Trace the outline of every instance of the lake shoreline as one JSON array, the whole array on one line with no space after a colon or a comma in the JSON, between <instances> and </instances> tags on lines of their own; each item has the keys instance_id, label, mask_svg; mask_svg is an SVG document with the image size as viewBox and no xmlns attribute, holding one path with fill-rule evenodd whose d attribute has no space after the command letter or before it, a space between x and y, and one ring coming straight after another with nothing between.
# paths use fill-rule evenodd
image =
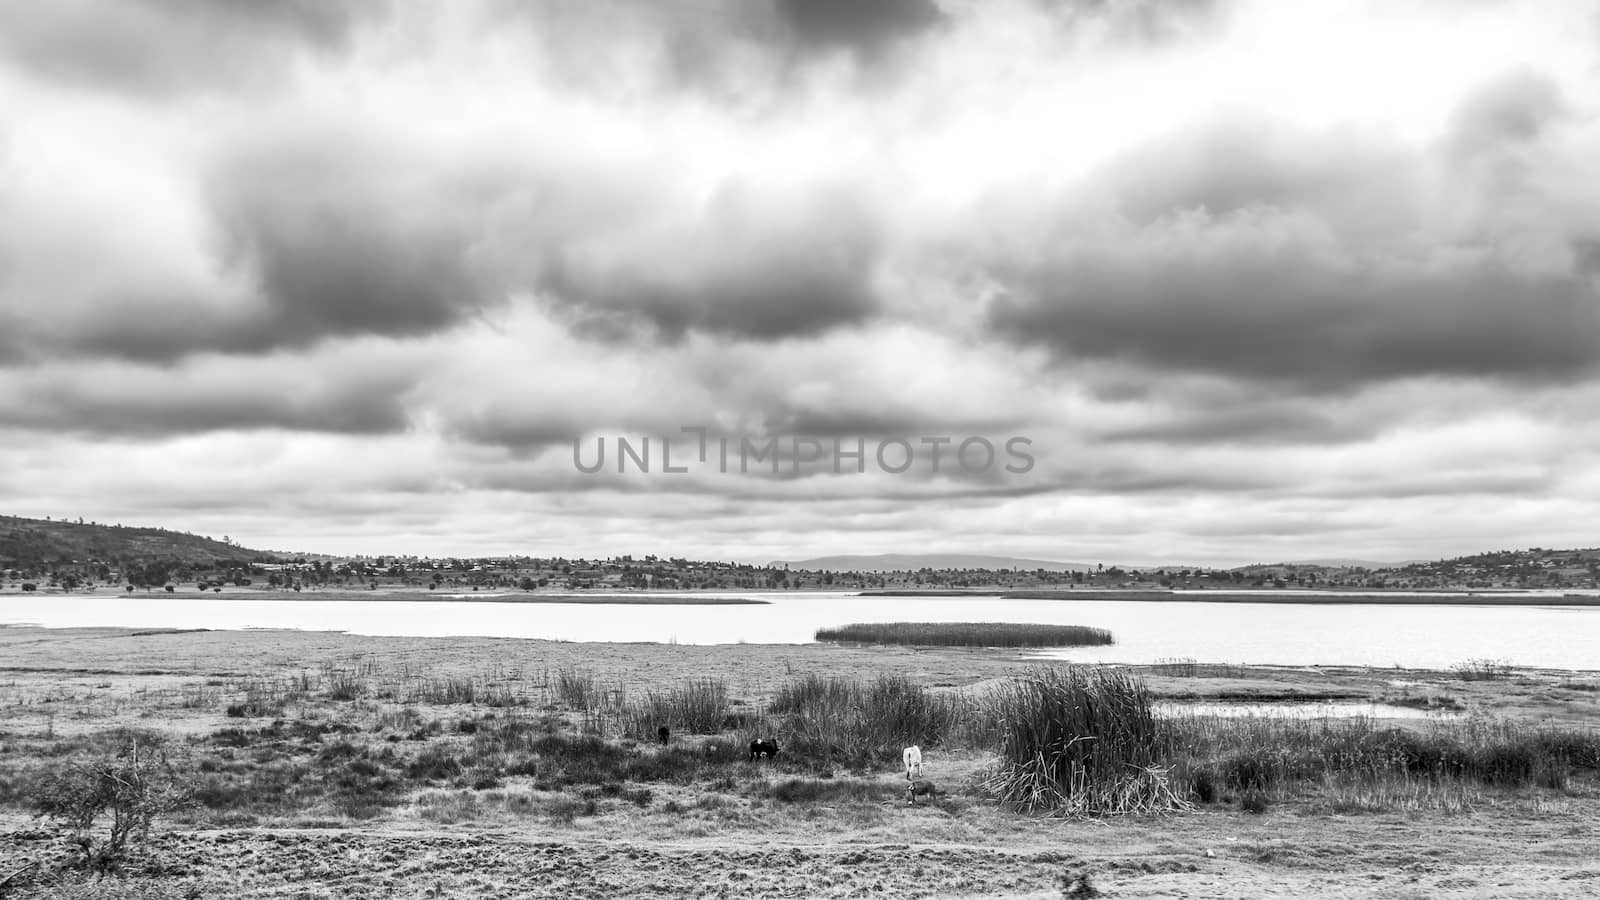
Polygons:
<instances>
[{"instance_id":1,"label":"lake shoreline","mask_svg":"<svg viewBox=\"0 0 1600 900\"><path fill-rule=\"evenodd\" d=\"M52 592L47 595L69 599L190 600L222 602L262 601L296 603L341 602L386 602L468 604L476 603L675 606L767 606L771 601L746 597L725 596L599 593L593 594L490 593L470 594L415 591L324 590L300 592L233 588L221 593L189 590L172 592L119 594L84 592L64 593Z\"/></svg>"},{"instance_id":2,"label":"lake shoreline","mask_svg":"<svg viewBox=\"0 0 1600 900\"><path fill-rule=\"evenodd\" d=\"M1482 607L1491 606L1547 606L1600 607L1600 596L1566 594L1548 595L1450 592L1390 594L1371 592L1301 594L1280 592L1218 591L1181 592L1153 590L1002 590L998 589L916 590L891 589L860 592L862 597L960 597L1020 600L1064 600L1132 602L1217 603L1247 603L1289 605L1410 605Z\"/></svg>"}]
</instances>

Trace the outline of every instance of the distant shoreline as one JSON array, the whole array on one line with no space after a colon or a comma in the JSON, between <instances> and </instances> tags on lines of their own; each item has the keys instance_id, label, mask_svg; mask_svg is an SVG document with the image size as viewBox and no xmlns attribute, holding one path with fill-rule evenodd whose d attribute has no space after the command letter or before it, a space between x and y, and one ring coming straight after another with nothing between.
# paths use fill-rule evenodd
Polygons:
<instances>
[{"instance_id":1,"label":"distant shoreline","mask_svg":"<svg viewBox=\"0 0 1600 900\"><path fill-rule=\"evenodd\" d=\"M1535 593L1516 589L1428 590L1389 592L1366 589L1312 593L1280 590L1188 591L1181 592L1153 589L1120 589L892 588L851 591L808 590L771 592L787 597L802 597L814 593L836 593L866 598L899 597L1199 603L1247 603L1293 605L1383 605L1493 607L1600 607L1600 595ZM771 605L772 600L691 590L661 590L648 593L618 592L574 593L504 591L465 592L461 591L326 589L297 592L231 587L222 593L196 591L117 593L93 591L41 591L32 596L79 597L105 599L171 599L225 602L251 600L296 603L335 602L477 603L666 606L730 606ZM765 593L735 589L728 593Z\"/></svg>"},{"instance_id":2,"label":"distant shoreline","mask_svg":"<svg viewBox=\"0 0 1600 900\"><path fill-rule=\"evenodd\" d=\"M1205 603L1248 603L1300 605L1416 605L1485 607L1490 606L1549 606L1600 607L1600 596L1574 595L1534 595L1512 589L1487 593L1481 591L1397 593L1363 591L1319 593L1215 591L1178 592L1155 590L1019 590L985 589L919 590L889 589L859 592L862 597L988 597L1010 599ZM1506 594L1523 593L1519 596L1502 596Z\"/></svg>"},{"instance_id":3,"label":"distant shoreline","mask_svg":"<svg viewBox=\"0 0 1600 900\"><path fill-rule=\"evenodd\" d=\"M190 591L165 592L109 593L75 592L69 595L51 591L47 596L104 599L173 599L223 602L236 601L262 601L300 603L331 602L389 602L463 604L486 603L524 604L567 604L679 606L770 605L770 601L743 597L709 596L687 594L670 596L603 593L590 594L488 593L462 595L458 592L380 591L351 590L290 592L241 589L234 588L222 593Z\"/></svg>"}]
</instances>

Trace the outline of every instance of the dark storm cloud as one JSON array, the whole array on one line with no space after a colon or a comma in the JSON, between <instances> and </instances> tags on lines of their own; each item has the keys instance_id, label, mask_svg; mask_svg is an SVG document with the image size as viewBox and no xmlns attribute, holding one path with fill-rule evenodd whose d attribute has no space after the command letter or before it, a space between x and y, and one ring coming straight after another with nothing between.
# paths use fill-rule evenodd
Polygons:
<instances>
[{"instance_id":1,"label":"dark storm cloud","mask_svg":"<svg viewBox=\"0 0 1600 900\"><path fill-rule=\"evenodd\" d=\"M79 321L69 330L51 332L42 343L25 339L25 354L38 361L63 355L96 358L112 358L166 365L194 354L208 352L249 352L266 350L279 343L259 319L243 310L209 310L197 313L189 298L161 296L139 291L128 291L104 298L110 309L90 321Z\"/></svg>"},{"instance_id":2,"label":"dark storm cloud","mask_svg":"<svg viewBox=\"0 0 1600 900\"><path fill-rule=\"evenodd\" d=\"M862 189L852 185L787 186L784 192L731 177L701 205L654 186L660 163L645 156L606 163L541 156L528 159L461 146L430 155L387 146L371 135L349 135L334 127L248 144L243 152L225 160L214 175L211 208L225 241L227 265L252 275L266 307L245 339L268 346L303 344L342 334L421 335L441 331L504 303L513 292L533 293L555 308L578 335L637 341L676 341L693 332L769 341L816 334L873 317L881 307L875 284L884 228Z\"/></svg>"},{"instance_id":3,"label":"dark storm cloud","mask_svg":"<svg viewBox=\"0 0 1600 900\"><path fill-rule=\"evenodd\" d=\"M0 3L0 53L44 78L61 79L114 90L164 92L214 88L243 81L263 79L289 63L297 51L328 52L344 48L359 24L383 14L388 0L250 2L246 0L138 0L109 4L75 0L54 0L44 3Z\"/></svg>"},{"instance_id":4,"label":"dark storm cloud","mask_svg":"<svg viewBox=\"0 0 1600 900\"><path fill-rule=\"evenodd\" d=\"M1293 382L1311 389L1337 389L1366 381L1430 375L1560 379L1591 371L1600 360L1600 307L1593 282L1576 272L1541 275L1523 274L1491 262L1459 267L1455 271L1386 273L1331 265L1304 250L1262 247L1204 261L1151 255L1133 260L1070 259L1003 277L1015 291L991 306L991 323L998 332L1019 343L1043 345L1065 358L1117 358L1153 367Z\"/></svg>"},{"instance_id":5,"label":"dark storm cloud","mask_svg":"<svg viewBox=\"0 0 1600 900\"><path fill-rule=\"evenodd\" d=\"M777 11L804 46L847 48L865 56L874 56L896 42L918 35L939 24L945 18L939 6L930 0L777 0Z\"/></svg>"},{"instance_id":6,"label":"dark storm cloud","mask_svg":"<svg viewBox=\"0 0 1600 900\"><path fill-rule=\"evenodd\" d=\"M475 313L487 299L472 271L468 256L474 233L472 199L423 165L370 148L351 151L334 134L298 137L289 146L254 152L224 168L213 196L214 213L227 248L226 260L254 275L265 307L256 334L264 345L306 343L338 334L418 335L437 331Z\"/></svg>"},{"instance_id":7,"label":"dark storm cloud","mask_svg":"<svg viewBox=\"0 0 1600 900\"><path fill-rule=\"evenodd\" d=\"M404 223L386 219L382 206L359 203L324 207L317 197L279 198L228 211L226 230L259 275L262 293L268 306L259 334L264 342L303 343L338 334L418 335L437 331L469 315L483 303L480 292L467 272L460 235L419 223Z\"/></svg>"},{"instance_id":8,"label":"dark storm cloud","mask_svg":"<svg viewBox=\"0 0 1600 900\"><path fill-rule=\"evenodd\" d=\"M1464 101L1441 144L1419 153L1380 137L1338 130L1320 134L1243 120L1190 129L1126 153L1093 174L1083 195L1056 199L1053 228L987 266L1000 289L987 310L992 329L1016 343L1046 347L1063 360L1120 360L1135 366L1292 383L1314 391L1338 390L1368 382L1424 376L1557 380L1584 376L1600 365L1600 289L1588 268L1595 236L1580 216L1518 216L1517 210L1551 203L1528 173L1563 106L1547 80L1520 73L1490 84ZM1520 148L1513 162L1464 166L1459 163L1509 145ZM1437 184L1448 184L1449 202L1472 218L1456 224L1441 216Z\"/></svg>"},{"instance_id":9,"label":"dark storm cloud","mask_svg":"<svg viewBox=\"0 0 1600 900\"><path fill-rule=\"evenodd\" d=\"M827 193L797 204L769 203L745 190L727 190L701 215L641 243L570 244L553 248L540 284L550 300L567 312L579 328L605 326L615 333L618 320L626 326L647 325L655 336L671 342L689 331L767 341L819 334L843 325L862 322L879 312L880 301L873 284L880 251L880 230L865 207L847 194Z\"/></svg>"},{"instance_id":10,"label":"dark storm cloud","mask_svg":"<svg viewBox=\"0 0 1600 900\"><path fill-rule=\"evenodd\" d=\"M876 301L865 283L860 261L817 258L800 248L773 248L767 252L727 261L711 269L677 272L635 270L598 273L567 265L554 266L547 284L552 295L572 305L576 325L594 333L617 312L628 325L645 322L655 326L651 334L673 341L689 331L771 340L817 334L834 327L863 320L873 312ZM635 334L630 328L619 333Z\"/></svg>"},{"instance_id":11,"label":"dark storm cloud","mask_svg":"<svg viewBox=\"0 0 1600 900\"><path fill-rule=\"evenodd\" d=\"M13 374L11 389L0 389L0 421L9 426L71 433L141 437L161 437L235 429L266 429L371 435L403 431L410 420L402 398L412 379L393 375L352 373L310 381L270 371L256 376L215 370L177 371L139 369L50 375L46 373Z\"/></svg>"},{"instance_id":12,"label":"dark storm cloud","mask_svg":"<svg viewBox=\"0 0 1600 900\"><path fill-rule=\"evenodd\" d=\"M657 188L657 162L648 156L607 162L504 152L456 142L419 148L380 128L363 132L307 118L257 125L223 139L199 179L195 234L144 233L121 218L114 232L62 231L51 248L72 247L72 261L29 252L31 230L25 215L0 230L23 277L0 286L28 314L0 333L0 359L46 359L59 354L105 356L161 363L204 352L265 353L361 336L420 337L447 332L528 294L542 298L579 334L609 333L632 342L678 342L691 332L767 341L814 335L877 316L882 305L876 285L885 229L859 187L790 187L791 197L731 181L706 203ZM138 278L116 277L139 252Z\"/></svg>"},{"instance_id":13,"label":"dark storm cloud","mask_svg":"<svg viewBox=\"0 0 1600 900\"><path fill-rule=\"evenodd\" d=\"M444 430L447 437L486 447L499 448L518 457L527 457L549 450L570 455L573 443L598 427L592 422L578 422L564 412L542 410L532 407L509 408L502 405L479 410L451 414ZM616 425L612 432L631 436L651 433L653 429L630 425ZM593 439L584 445L586 452L593 454Z\"/></svg>"},{"instance_id":14,"label":"dark storm cloud","mask_svg":"<svg viewBox=\"0 0 1600 900\"><path fill-rule=\"evenodd\" d=\"M1352 416L1344 409L1319 408L1311 400L1228 404L1215 409L1182 407L1157 422L1107 431L1102 437L1110 441L1162 444L1235 444L1251 446L1291 444L1335 444L1371 438L1379 431L1380 423L1373 417Z\"/></svg>"},{"instance_id":15,"label":"dark storm cloud","mask_svg":"<svg viewBox=\"0 0 1600 900\"><path fill-rule=\"evenodd\" d=\"M664 3L653 0L549 0L537 4L504 2L478 23L488 31L499 33L510 22L529 40L545 73L577 89L602 94L633 89L656 90L668 86L715 99L727 110L781 115L792 109L792 90L800 87L812 66L846 56L856 64L857 86L876 83L900 50L942 27L948 18L934 0L697 0L691 3Z\"/></svg>"}]
</instances>

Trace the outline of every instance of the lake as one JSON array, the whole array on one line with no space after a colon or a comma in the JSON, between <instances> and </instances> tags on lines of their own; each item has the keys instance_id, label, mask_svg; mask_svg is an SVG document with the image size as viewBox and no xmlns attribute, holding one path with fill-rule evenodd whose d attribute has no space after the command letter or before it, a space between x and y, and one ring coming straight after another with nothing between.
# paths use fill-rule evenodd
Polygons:
<instances>
[{"instance_id":1,"label":"lake","mask_svg":"<svg viewBox=\"0 0 1600 900\"><path fill-rule=\"evenodd\" d=\"M1217 716L1226 718L1263 717L1305 719L1320 719L1331 718L1412 719L1442 722L1460 718L1464 714L1451 710L1426 709L1368 701L1298 701L1261 703L1208 701L1189 702L1163 701L1152 704L1157 715L1174 716Z\"/></svg>"},{"instance_id":2,"label":"lake","mask_svg":"<svg viewBox=\"0 0 1600 900\"><path fill-rule=\"evenodd\" d=\"M590 642L807 643L819 627L858 622L919 621L1002 621L1095 626L1110 629L1118 640L1114 646L1046 651L1043 655L1077 661L1146 663L1168 658L1249 664L1398 666L1442 669L1471 658L1495 658L1521 666L1600 670L1600 607L1407 606L1090 600L1025 600L984 597L863 597L848 593L723 592L719 594L768 601L761 605L646 605L493 603L468 600L375 601L304 601L182 597L7 594L0 602L0 622L55 627L120 626L147 628L287 628L401 636L483 635Z\"/></svg>"}]
</instances>

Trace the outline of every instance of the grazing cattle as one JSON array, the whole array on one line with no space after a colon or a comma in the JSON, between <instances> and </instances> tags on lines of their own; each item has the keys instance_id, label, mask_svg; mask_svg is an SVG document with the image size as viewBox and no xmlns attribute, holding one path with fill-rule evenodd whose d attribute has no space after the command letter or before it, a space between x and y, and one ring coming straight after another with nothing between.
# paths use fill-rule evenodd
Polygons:
<instances>
[{"instance_id":1,"label":"grazing cattle","mask_svg":"<svg viewBox=\"0 0 1600 900\"><path fill-rule=\"evenodd\" d=\"M659 742L662 746L668 744L670 737L670 728L666 725L659 726L657 731Z\"/></svg>"},{"instance_id":2,"label":"grazing cattle","mask_svg":"<svg viewBox=\"0 0 1600 900\"><path fill-rule=\"evenodd\" d=\"M922 776L922 754L919 746L912 746L904 748L903 757L908 781L914 781Z\"/></svg>"},{"instance_id":3,"label":"grazing cattle","mask_svg":"<svg viewBox=\"0 0 1600 900\"><path fill-rule=\"evenodd\" d=\"M932 800L937 800L938 794L937 788L934 782L926 780L914 780L909 782L906 791L908 805L914 805L916 796L925 796Z\"/></svg>"},{"instance_id":4,"label":"grazing cattle","mask_svg":"<svg viewBox=\"0 0 1600 900\"><path fill-rule=\"evenodd\" d=\"M761 757L773 758L779 753L779 747L775 740L765 739L752 740L749 746L749 759L753 761Z\"/></svg>"}]
</instances>

